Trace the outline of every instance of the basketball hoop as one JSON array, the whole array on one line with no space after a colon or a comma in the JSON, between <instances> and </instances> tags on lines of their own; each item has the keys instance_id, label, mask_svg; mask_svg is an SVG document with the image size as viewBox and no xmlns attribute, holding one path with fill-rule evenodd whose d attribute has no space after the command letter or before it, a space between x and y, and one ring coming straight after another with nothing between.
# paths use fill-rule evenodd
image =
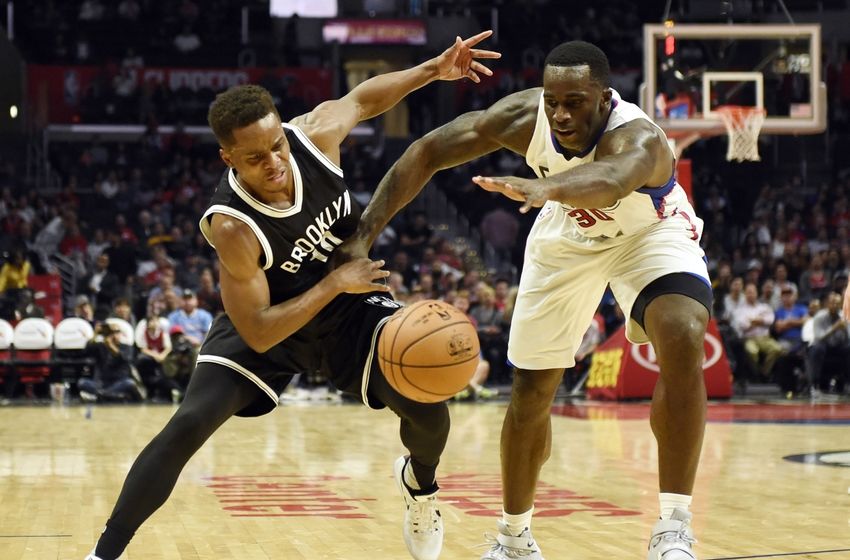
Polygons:
<instances>
[{"instance_id":1,"label":"basketball hoop","mask_svg":"<svg viewBox=\"0 0 850 560\"><path fill-rule=\"evenodd\" d=\"M728 146L726 160L731 161L760 161L758 150L758 137L766 116L766 112L763 108L752 106L725 105L718 107L715 111L719 114L725 125L728 137Z\"/></svg>"}]
</instances>

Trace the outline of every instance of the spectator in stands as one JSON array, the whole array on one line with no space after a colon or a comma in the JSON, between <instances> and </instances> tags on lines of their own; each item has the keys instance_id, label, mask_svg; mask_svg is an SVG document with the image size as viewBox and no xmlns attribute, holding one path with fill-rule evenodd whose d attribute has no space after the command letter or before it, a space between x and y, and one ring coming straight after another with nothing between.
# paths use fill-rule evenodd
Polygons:
<instances>
[{"instance_id":1,"label":"spectator in stands","mask_svg":"<svg viewBox=\"0 0 850 560\"><path fill-rule=\"evenodd\" d=\"M59 250L63 255L71 257L78 255L82 256L87 254L88 243L86 237L81 232L79 225L75 222L69 226L59 246Z\"/></svg>"},{"instance_id":2,"label":"spectator in stands","mask_svg":"<svg viewBox=\"0 0 850 560\"><path fill-rule=\"evenodd\" d=\"M392 297L398 301L407 302L407 297L410 293L406 285L405 287L404 279L401 273L393 270L387 280L387 283Z\"/></svg>"},{"instance_id":3,"label":"spectator in stands","mask_svg":"<svg viewBox=\"0 0 850 560\"><path fill-rule=\"evenodd\" d=\"M491 399L498 396L498 391L484 386L489 376L491 368L490 364L482 350L482 352L479 363L472 377L469 382L468 386L455 395L455 400L466 400ZM465 291L457 294L452 303L457 309L464 313L477 328L477 324L474 316L470 315L468 295Z\"/></svg>"},{"instance_id":4,"label":"spectator in stands","mask_svg":"<svg viewBox=\"0 0 850 560\"><path fill-rule=\"evenodd\" d=\"M749 260L745 274L743 279L745 284L752 283L757 286L762 276L763 266L760 260L754 258Z\"/></svg>"},{"instance_id":5,"label":"spectator in stands","mask_svg":"<svg viewBox=\"0 0 850 560\"><path fill-rule=\"evenodd\" d=\"M183 328L179 325L171 325L169 331L172 346L172 350L163 362L164 371L171 384L176 386L177 392L172 391L172 401L180 402L187 387L197 359L199 347L193 344L188 338Z\"/></svg>"},{"instance_id":6,"label":"spectator in stands","mask_svg":"<svg viewBox=\"0 0 850 560\"><path fill-rule=\"evenodd\" d=\"M820 396L821 392L831 389L840 394L843 390L850 367L850 328L847 321L841 313L843 299L839 293L830 293L827 298L826 307L818 312L812 319L813 333L813 338L808 355L808 375L814 397ZM829 358L836 361L835 377L832 383L825 373L824 365Z\"/></svg>"},{"instance_id":7,"label":"spectator in stands","mask_svg":"<svg viewBox=\"0 0 850 560\"><path fill-rule=\"evenodd\" d=\"M824 267L823 260L820 254L812 254L808 269L803 272L800 277L800 299L804 301L808 301L814 298L821 299L827 292L830 285L831 279Z\"/></svg>"},{"instance_id":8,"label":"spectator in stands","mask_svg":"<svg viewBox=\"0 0 850 560\"><path fill-rule=\"evenodd\" d=\"M496 309L502 312L504 312L506 304L510 291L510 283L507 279L499 278L495 281L494 290L494 304Z\"/></svg>"},{"instance_id":9,"label":"spectator in stands","mask_svg":"<svg viewBox=\"0 0 850 560\"><path fill-rule=\"evenodd\" d=\"M126 400L139 401L144 400L145 393L139 382L133 377L132 362L132 346L120 343L120 329L104 322L99 324L96 329L96 336L89 344L89 349L95 357L96 364L94 378L81 378L78 383L81 398L87 402L104 401L122 401Z\"/></svg>"},{"instance_id":10,"label":"spectator in stands","mask_svg":"<svg viewBox=\"0 0 850 560\"><path fill-rule=\"evenodd\" d=\"M212 320L212 316L208 311L198 308L198 301L195 293L191 290L185 289L182 294L182 307L170 313L168 317L169 324L173 327L177 326L181 327L187 341L195 348L199 348L211 326Z\"/></svg>"},{"instance_id":11,"label":"spectator in stands","mask_svg":"<svg viewBox=\"0 0 850 560\"><path fill-rule=\"evenodd\" d=\"M774 282L775 284L774 297L771 303L773 308L776 309L782 304L781 297L783 290L789 287L792 288L795 295L798 294L798 286L788 278L788 268L785 263L780 261L776 265L774 269Z\"/></svg>"},{"instance_id":12,"label":"spectator in stands","mask_svg":"<svg viewBox=\"0 0 850 560\"><path fill-rule=\"evenodd\" d=\"M410 257L417 261L421 258L423 250L430 242L433 235L433 229L428 222L426 213L422 211L417 211L413 215L406 227L402 229L400 237L400 248L407 252Z\"/></svg>"},{"instance_id":13,"label":"spectator in stands","mask_svg":"<svg viewBox=\"0 0 850 560\"><path fill-rule=\"evenodd\" d=\"M495 303L495 290L482 282L477 289L479 302L468 314L475 319L483 356L489 361L495 377L502 378L505 374L504 369L507 362L507 333L504 329L503 312L497 309Z\"/></svg>"},{"instance_id":14,"label":"spectator in stands","mask_svg":"<svg viewBox=\"0 0 850 560\"><path fill-rule=\"evenodd\" d=\"M172 350L172 344L169 329L168 321L155 313L151 313L139 323L135 331L135 341L139 351L136 363L141 378L147 388L152 399L163 398L169 398L173 401L178 399L184 387L172 378L166 375L165 366L166 360Z\"/></svg>"},{"instance_id":15,"label":"spectator in stands","mask_svg":"<svg viewBox=\"0 0 850 560\"><path fill-rule=\"evenodd\" d=\"M404 250L398 250L393 257L392 263L388 267L391 271L399 273L402 277L404 286L408 289L412 288L414 282L417 277L417 273L412 264L409 254Z\"/></svg>"},{"instance_id":16,"label":"spectator in stands","mask_svg":"<svg viewBox=\"0 0 850 560\"><path fill-rule=\"evenodd\" d=\"M223 311L223 306L220 291L216 283L212 268L204 268L200 275L199 282L199 288L197 292L198 303L199 307L206 310L214 317Z\"/></svg>"},{"instance_id":17,"label":"spectator in stands","mask_svg":"<svg viewBox=\"0 0 850 560\"><path fill-rule=\"evenodd\" d=\"M81 318L85 320L94 326L94 309L88 296L84 295L80 295L76 297L74 305L74 317Z\"/></svg>"},{"instance_id":18,"label":"spectator in stands","mask_svg":"<svg viewBox=\"0 0 850 560\"><path fill-rule=\"evenodd\" d=\"M137 322L132 310L131 302L126 297L119 297L114 300L110 317L121 319L125 321L132 326L135 327Z\"/></svg>"},{"instance_id":19,"label":"spectator in stands","mask_svg":"<svg viewBox=\"0 0 850 560\"><path fill-rule=\"evenodd\" d=\"M743 292L744 288L744 282L742 277L734 277L729 285L729 290L724 298L723 311L721 318L727 322L731 323L734 315L738 308L743 305L745 300Z\"/></svg>"},{"instance_id":20,"label":"spectator in stands","mask_svg":"<svg viewBox=\"0 0 850 560\"><path fill-rule=\"evenodd\" d=\"M103 252L97 258L93 270L81 279L81 293L88 295L97 307L105 307L108 309L114 300L119 295L121 287L121 282L117 275L110 270L110 257L107 252Z\"/></svg>"},{"instance_id":21,"label":"spectator in stands","mask_svg":"<svg viewBox=\"0 0 850 560\"><path fill-rule=\"evenodd\" d=\"M182 288L176 285L175 272L173 267L168 266L164 268L159 276L159 280L156 286L151 289L148 294L147 307L148 313L155 311L161 314L166 305L165 299L169 293L173 293L178 294L182 293Z\"/></svg>"},{"instance_id":22,"label":"spectator in stands","mask_svg":"<svg viewBox=\"0 0 850 560\"><path fill-rule=\"evenodd\" d=\"M804 365L805 347L802 338L802 326L809 316L806 306L797 303L797 295L796 288L792 285L786 285L781 290L781 304L775 312L775 321L773 325L773 330L784 352L782 357L776 363L776 379L784 393L793 393L797 390L799 381L794 374L794 370Z\"/></svg>"},{"instance_id":23,"label":"spectator in stands","mask_svg":"<svg viewBox=\"0 0 850 560\"><path fill-rule=\"evenodd\" d=\"M30 274L32 266L26 257L22 248L15 248L11 253L8 260L4 263L0 269L0 293L5 293L11 290L21 290L27 288L28 284L28 278Z\"/></svg>"},{"instance_id":24,"label":"spectator in stands","mask_svg":"<svg viewBox=\"0 0 850 560\"><path fill-rule=\"evenodd\" d=\"M783 352L782 346L770 336L770 327L773 323L775 315L769 305L759 301L757 286L753 283L748 283L744 290L744 301L733 313L732 322L743 342L746 355L754 371L758 372L765 378L769 378L775 362ZM763 360L760 366L760 356Z\"/></svg>"}]
</instances>

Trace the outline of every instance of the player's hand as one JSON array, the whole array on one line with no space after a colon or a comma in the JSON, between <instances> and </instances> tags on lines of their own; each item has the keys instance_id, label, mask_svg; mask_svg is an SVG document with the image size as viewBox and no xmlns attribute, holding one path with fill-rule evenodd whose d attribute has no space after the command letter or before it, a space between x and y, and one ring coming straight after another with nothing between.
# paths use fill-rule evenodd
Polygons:
<instances>
[{"instance_id":1,"label":"player's hand","mask_svg":"<svg viewBox=\"0 0 850 560\"><path fill-rule=\"evenodd\" d=\"M344 264L355 260L368 257L370 246L365 240L360 239L355 236L351 236L332 252L329 262L329 269L333 270L338 268Z\"/></svg>"},{"instance_id":2,"label":"player's hand","mask_svg":"<svg viewBox=\"0 0 850 560\"><path fill-rule=\"evenodd\" d=\"M454 44L436 58L438 74L438 79L449 81L467 78L476 83L480 82L479 72L487 76L491 76L493 72L475 59L497 59L501 57L500 52L470 48L492 35L492 31L488 30L462 41L458 35Z\"/></svg>"},{"instance_id":3,"label":"player's hand","mask_svg":"<svg viewBox=\"0 0 850 560\"><path fill-rule=\"evenodd\" d=\"M532 179L528 179L516 177L487 177L475 176L472 180L478 185L486 190L493 192L498 192L513 200L519 201L524 203L520 209L520 213L527 213L531 208L542 207L549 199L549 191L539 181Z\"/></svg>"},{"instance_id":4,"label":"player's hand","mask_svg":"<svg viewBox=\"0 0 850 560\"><path fill-rule=\"evenodd\" d=\"M389 288L385 280L391 273L381 268L386 264L384 260L373 261L367 258L360 258L343 264L328 275L333 281L339 293L365 293L375 291L389 292Z\"/></svg>"}]
</instances>

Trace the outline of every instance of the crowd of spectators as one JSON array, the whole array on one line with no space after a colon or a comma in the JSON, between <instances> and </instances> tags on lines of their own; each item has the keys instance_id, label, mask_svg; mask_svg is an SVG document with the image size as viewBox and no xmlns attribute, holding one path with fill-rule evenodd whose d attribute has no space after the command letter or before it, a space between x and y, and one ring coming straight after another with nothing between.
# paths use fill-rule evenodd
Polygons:
<instances>
[{"instance_id":1,"label":"crowd of spectators","mask_svg":"<svg viewBox=\"0 0 850 560\"><path fill-rule=\"evenodd\" d=\"M0 161L0 249L8 258L0 271L1 315L12 320L39 314L38 301L26 287L27 273L55 273L60 262L70 267L76 304L66 312L97 324L119 315L138 328L133 363L149 393L164 396L185 386L185 370L202 335L178 317L200 309L212 317L223 310L217 284L218 261L197 227L200 216L224 168L213 147L186 133L180 121L199 121L215 91L172 91L151 85L150 91L130 91L123 77L129 69L152 64L203 64L221 44L236 44L234 25L223 25L237 3L218 1L200 6L191 0L168 2L125 0L113 5L95 0L65 3L42 0L24 5L19 24L34 36L51 36L54 40L25 45L32 61L50 63L98 63L108 70L91 93L83 118L92 123L119 119L150 124L139 142L119 143L96 139L86 143L53 142L48 158L62 180L60 192L48 195L26 187L14 157ZM814 189L800 177L774 177L765 171L763 185L751 205L721 171L696 161L695 203L706 224L703 240L715 289L715 312L739 382L765 380L779 383L788 393L842 391L845 377L825 375L825 371L846 372L848 351L846 327L834 314L835 294L843 293L850 270L850 175L837 164L822 185ZM509 382L505 345L525 236L535 217L518 213L514 202L475 187L469 179L475 175L529 175L522 158L503 150L436 176L434 181L489 244L499 262L512 262L516 268L481 269L476 247L436 233L426 213L410 211L392 222L376 243L375 256L386 259L392 272L389 282L398 300L440 298L465 309L477 326L491 382ZM640 24L651 19L638 3L617 1L601 14L591 2L580 3L569 18L546 10L547 2L499 4L500 17L518 23L503 27L500 46L505 53L493 86L465 89L458 99L457 112L483 108L505 94L539 83L545 49L566 37L595 41L609 53L615 85L626 98L634 98L641 50ZM390 162L380 134L371 140L351 139L344 147L343 168L354 198L365 205ZM850 116L849 64L845 57L826 68L833 85L830 116L838 147ZM590 349L623 322L622 313L607 293L588 339ZM270 83L286 119L309 108L282 82ZM437 114L428 96L418 95L413 103L412 130L418 134L436 123L421 116ZM484 18L474 1L441 7ZM174 336L190 348L177 366ZM155 124L176 123L176 133L162 136ZM154 27L157 32L140 43L134 31ZM105 392L105 385L95 385L87 393ZM844 359L839 368L823 367ZM137 44L151 45L139 53Z\"/></svg>"}]
</instances>

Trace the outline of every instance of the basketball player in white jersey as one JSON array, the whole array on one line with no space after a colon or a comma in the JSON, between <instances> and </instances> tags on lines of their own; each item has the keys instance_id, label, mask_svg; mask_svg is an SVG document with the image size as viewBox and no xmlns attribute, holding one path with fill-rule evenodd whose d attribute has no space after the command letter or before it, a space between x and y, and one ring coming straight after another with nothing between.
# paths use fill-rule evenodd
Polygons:
<instances>
[{"instance_id":1,"label":"basketball player in white jersey","mask_svg":"<svg viewBox=\"0 0 850 560\"><path fill-rule=\"evenodd\" d=\"M479 79L478 73L493 74L476 59L500 57L498 53L471 48L492 33L484 32L450 47L439 56L413 68L369 78L341 99L327 102L283 125L269 92L258 86L240 84L216 96L207 117L220 146L220 156L227 166L199 225L208 242L215 247L221 262L221 287L225 313L216 318L201 348L183 403L159 434L143 450L131 468L104 531L87 560L117 560L139 527L167 500L186 462L230 416L257 416L273 411L283 390L295 373L320 370L338 387L372 408L389 408L400 417L400 438L410 454L395 461L394 474L405 503L404 540L414 560L437 560L443 542L443 526L436 503L436 469L448 435L450 421L446 403L416 403L391 388L372 357L380 328L399 306L385 295L383 262L362 258L330 271L327 257L356 230L360 209L348 190L340 166L340 145L356 124L388 111L407 94L435 80ZM292 557L286 549L278 557Z\"/></svg>"},{"instance_id":2,"label":"basketball player in white jersey","mask_svg":"<svg viewBox=\"0 0 850 560\"><path fill-rule=\"evenodd\" d=\"M516 367L511 399L502 430L503 517L495 543L481 560L543 559L530 530L537 480L552 445L550 409L565 368L573 365L575 353L608 283L628 319L627 334L632 342L653 344L661 371L654 393L650 423L659 448L660 515L651 532L647 560L693 560L690 503L704 432L706 397L702 371L704 338L712 296L703 252L699 245L702 225L674 177L675 161L664 134L637 106L624 101L609 86L609 64L604 52L590 44L576 40L556 47L546 58L542 86L506 96L485 110L467 113L413 143L385 176L362 217L358 232L334 255L337 260L362 256L389 219L417 194L436 171L459 165L504 147L524 157L539 179L474 177L476 184L523 203L521 211L542 206L529 236L509 343L509 359Z\"/></svg>"}]
</instances>

